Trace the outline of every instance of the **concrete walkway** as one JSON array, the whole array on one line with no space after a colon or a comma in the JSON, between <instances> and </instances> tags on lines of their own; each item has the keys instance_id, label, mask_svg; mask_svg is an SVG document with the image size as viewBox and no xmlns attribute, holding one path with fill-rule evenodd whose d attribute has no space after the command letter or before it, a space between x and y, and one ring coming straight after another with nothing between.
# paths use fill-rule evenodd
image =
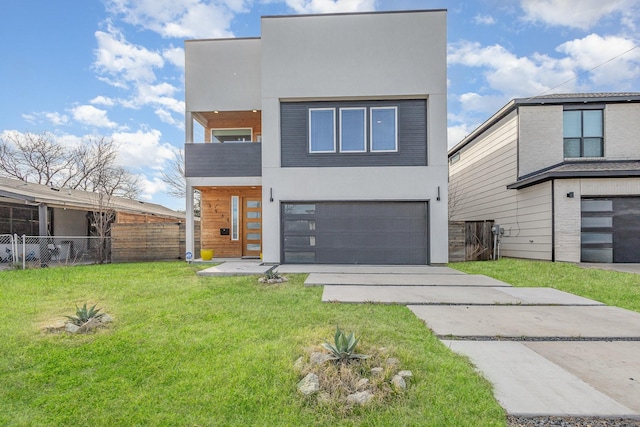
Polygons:
<instances>
[{"instance_id":1,"label":"concrete walkway","mask_svg":"<svg viewBox=\"0 0 640 427\"><path fill-rule=\"evenodd\" d=\"M324 285L323 302L365 303L369 302L405 304L452 350L467 356L493 385L496 398L510 416L573 416L640 419L640 314L549 288L518 288L481 276L469 276L443 270L406 273L378 267L370 271L359 267L351 272L318 269L309 275L306 284L310 286Z\"/></svg>"}]
</instances>

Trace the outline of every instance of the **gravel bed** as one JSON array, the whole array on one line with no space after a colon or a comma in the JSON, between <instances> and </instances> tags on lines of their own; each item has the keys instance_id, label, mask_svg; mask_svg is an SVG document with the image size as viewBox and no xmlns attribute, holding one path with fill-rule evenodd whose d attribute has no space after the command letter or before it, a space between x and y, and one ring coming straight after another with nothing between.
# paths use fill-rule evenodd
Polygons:
<instances>
[{"instance_id":1,"label":"gravel bed","mask_svg":"<svg viewBox=\"0 0 640 427\"><path fill-rule=\"evenodd\" d=\"M527 417L507 416L507 425L510 427L636 427L640 426L640 419L616 418L604 419L606 418L582 417L561 417L553 416Z\"/></svg>"}]
</instances>

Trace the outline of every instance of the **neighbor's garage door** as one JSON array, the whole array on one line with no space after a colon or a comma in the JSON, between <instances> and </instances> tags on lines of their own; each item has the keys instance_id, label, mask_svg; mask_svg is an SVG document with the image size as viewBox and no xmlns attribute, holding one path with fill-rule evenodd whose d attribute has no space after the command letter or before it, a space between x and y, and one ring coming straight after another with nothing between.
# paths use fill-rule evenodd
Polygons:
<instances>
[{"instance_id":1,"label":"neighbor's garage door","mask_svg":"<svg viewBox=\"0 0 640 427\"><path fill-rule=\"evenodd\" d=\"M581 228L581 261L586 262L640 263L640 197L617 197L615 198L598 198L582 199L581 204L582 217Z\"/></svg>"},{"instance_id":2,"label":"neighbor's garage door","mask_svg":"<svg viewBox=\"0 0 640 427\"><path fill-rule=\"evenodd\" d=\"M427 202L309 202L305 203L281 203L283 261L286 263L385 264L427 264L428 231Z\"/></svg>"}]
</instances>

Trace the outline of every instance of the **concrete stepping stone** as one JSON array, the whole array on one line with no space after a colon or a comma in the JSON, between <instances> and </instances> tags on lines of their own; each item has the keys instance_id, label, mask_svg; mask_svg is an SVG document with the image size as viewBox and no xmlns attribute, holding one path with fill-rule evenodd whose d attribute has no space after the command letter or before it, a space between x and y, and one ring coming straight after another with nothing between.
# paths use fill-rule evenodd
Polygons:
<instances>
[{"instance_id":1,"label":"concrete stepping stone","mask_svg":"<svg viewBox=\"0 0 640 427\"><path fill-rule=\"evenodd\" d=\"M516 305L537 304L578 305L601 305L601 303L550 288L517 288L495 287L445 286L365 286L343 285L326 285L323 290L322 302L371 303L418 304L445 304Z\"/></svg>"},{"instance_id":2,"label":"concrete stepping stone","mask_svg":"<svg viewBox=\"0 0 640 427\"><path fill-rule=\"evenodd\" d=\"M540 338L569 338L573 339L590 338L631 338L640 339L640 313L635 312L616 307L604 306L528 306L522 305L506 306L452 305L448 306L436 305L408 305L409 309L421 319L439 337L517 338L527 337Z\"/></svg>"},{"instance_id":3,"label":"concrete stepping stone","mask_svg":"<svg viewBox=\"0 0 640 427\"><path fill-rule=\"evenodd\" d=\"M443 340L444 344L452 350L469 357L471 361L493 385L495 397L508 414L516 416L557 416L616 417L631 418L640 416L637 412L599 390L531 349L522 342L498 341L473 341Z\"/></svg>"},{"instance_id":4,"label":"concrete stepping stone","mask_svg":"<svg viewBox=\"0 0 640 427\"><path fill-rule=\"evenodd\" d=\"M524 345L557 365L563 368L634 411L640 414L640 341L614 341L610 342L596 341L546 341L544 342L525 342Z\"/></svg>"},{"instance_id":5,"label":"concrete stepping stone","mask_svg":"<svg viewBox=\"0 0 640 427\"><path fill-rule=\"evenodd\" d=\"M339 274L311 273L304 283L308 286L339 285L388 286L477 286L498 287L502 286L511 287L511 285L489 277L482 275L448 274L395 274L391 275L383 274Z\"/></svg>"}]
</instances>

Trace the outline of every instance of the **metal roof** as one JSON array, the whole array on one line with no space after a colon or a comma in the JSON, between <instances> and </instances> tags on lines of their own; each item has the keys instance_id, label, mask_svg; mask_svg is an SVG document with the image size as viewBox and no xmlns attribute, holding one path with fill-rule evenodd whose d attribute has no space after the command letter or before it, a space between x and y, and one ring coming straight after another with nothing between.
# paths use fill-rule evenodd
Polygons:
<instances>
[{"instance_id":1,"label":"metal roof","mask_svg":"<svg viewBox=\"0 0 640 427\"><path fill-rule=\"evenodd\" d=\"M617 178L632 177L640 177L640 161L582 161L578 162L565 162L521 178L514 183L507 186L508 189L521 189L547 181L554 179L571 178L606 178L613 177Z\"/></svg>"},{"instance_id":2,"label":"metal roof","mask_svg":"<svg viewBox=\"0 0 640 427\"><path fill-rule=\"evenodd\" d=\"M0 200L4 198L20 200L29 205L46 204L51 207L56 207L83 210L96 210L99 206L99 194L91 192L62 188L56 188L34 183L30 183L14 179L0 177ZM185 220L185 214L170 209L161 205L121 197L111 196L108 201L108 207L119 212L150 215L169 218L176 220Z\"/></svg>"}]
</instances>

